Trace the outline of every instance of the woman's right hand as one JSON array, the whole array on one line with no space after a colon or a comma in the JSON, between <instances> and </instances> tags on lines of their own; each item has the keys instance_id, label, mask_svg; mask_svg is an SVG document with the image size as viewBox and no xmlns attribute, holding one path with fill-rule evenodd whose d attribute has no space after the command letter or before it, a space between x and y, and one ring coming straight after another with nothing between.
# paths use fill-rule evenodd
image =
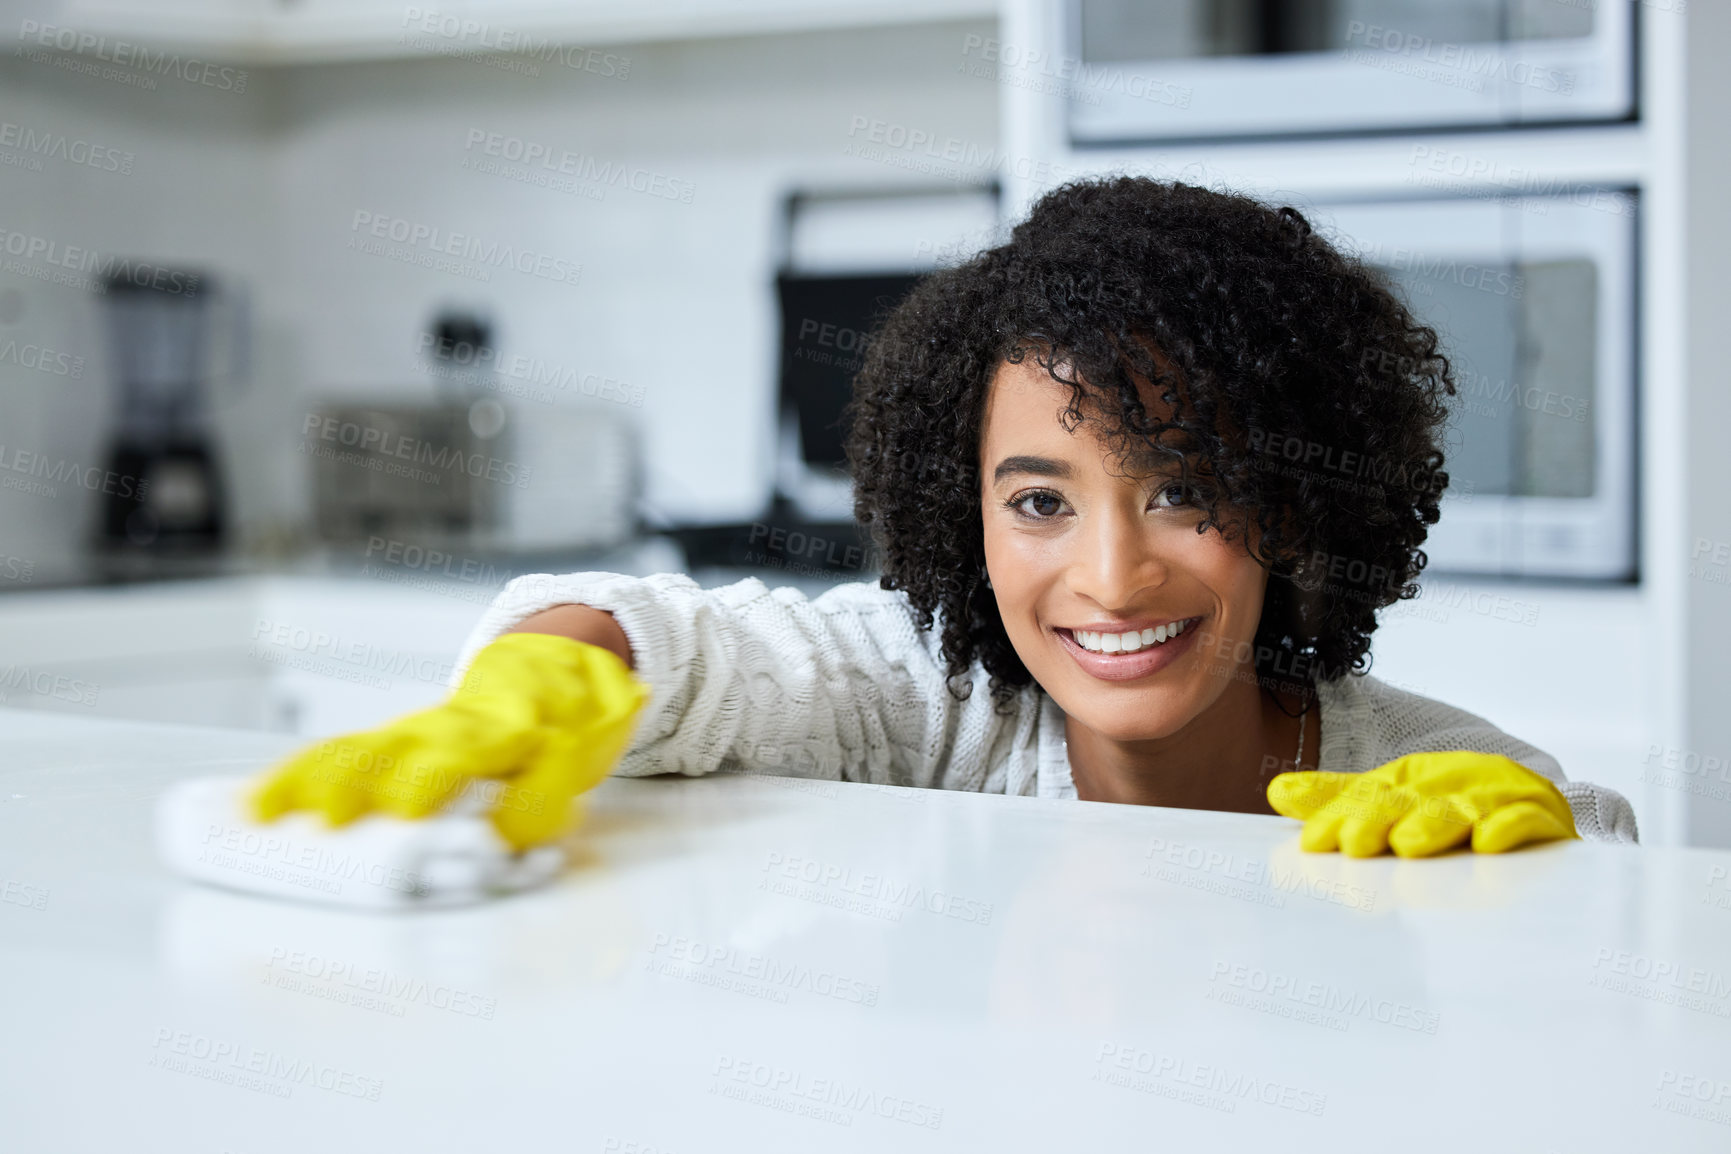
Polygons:
<instances>
[{"instance_id":1,"label":"woman's right hand","mask_svg":"<svg viewBox=\"0 0 1731 1154\"><path fill-rule=\"evenodd\" d=\"M442 705L407 715L379 728L324 741L299 752L265 774L249 795L254 817L268 823L287 811L314 810L337 827L373 811L409 818L433 816L477 778L491 821L505 841L519 851L557 839L581 816L574 799L606 777L627 746L635 717L649 693L614 651L565 636L518 632L500 636L477 654L459 686Z\"/></svg>"}]
</instances>

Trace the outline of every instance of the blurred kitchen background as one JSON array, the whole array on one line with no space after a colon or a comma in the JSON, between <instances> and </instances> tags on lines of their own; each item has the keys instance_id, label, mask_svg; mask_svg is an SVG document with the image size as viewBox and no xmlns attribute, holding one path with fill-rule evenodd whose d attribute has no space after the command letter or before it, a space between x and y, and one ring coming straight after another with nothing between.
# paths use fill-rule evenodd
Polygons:
<instances>
[{"instance_id":1,"label":"blurred kitchen background","mask_svg":"<svg viewBox=\"0 0 1731 1154\"><path fill-rule=\"evenodd\" d=\"M8 708L334 734L440 698L456 649L498 587L515 574L577 570L688 571L708 585L752 575L812 592L876 576L870 548L853 527L836 420L872 324L923 273L992 242L1046 189L1087 174L1130 170L1229 188L1298 206L1340 243L1388 269L1416 310L1442 331L1459 371L1448 499L1422 597L1385 610L1372 671L1389 681L1473 710L1558 756L1567 771L1629 794L1650 843L1731 844L1731 506L1720 339L1730 307L1731 217L1724 213L1731 5L1683 0L493 0L411 6L382 0L27 0L0 5L0 701Z\"/></svg>"}]
</instances>

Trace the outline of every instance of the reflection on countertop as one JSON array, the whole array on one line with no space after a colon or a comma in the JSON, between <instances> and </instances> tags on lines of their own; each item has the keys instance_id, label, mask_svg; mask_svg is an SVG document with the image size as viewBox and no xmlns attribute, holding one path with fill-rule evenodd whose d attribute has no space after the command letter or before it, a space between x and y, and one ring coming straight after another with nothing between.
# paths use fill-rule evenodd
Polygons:
<instances>
[{"instance_id":1,"label":"reflection on countertop","mask_svg":"<svg viewBox=\"0 0 1731 1154\"><path fill-rule=\"evenodd\" d=\"M11 573L0 567L0 593L234 578L276 577L394 579L422 587L443 584L502 587L508 580L527 573L601 571L635 574L684 570L684 556L677 544L662 536L646 536L611 550L540 553L496 553L458 547L389 542L346 549L326 546L273 555L90 553L63 562L14 566Z\"/></svg>"},{"instance_id":2,"label":"reflection on countertop","mask_svg":"<svg viewBox=\"0 0 1731 1154\"><path fill-rule=\"evenodd\" d=\"M465 641L510 578L527 573L613 572L639 576L684 570L684 554L666 538L646 537L631 548L588 554L484 559L415 546L380 551L307 555L275 563L179 559L160 564L98 567L12 585L12 595L0 597L0 636L7 638L0 707L100 717L270 730L314 738L369 727L397 714L435 704L451 685ZM812 598L848 581L871 578L857 570L838 572L836 578L766 568L700 567L690 573L706 589L757 577L770 587L793 586Z\"/></svg>"},{"instance_id":3,"label":"reflection on countertop","mask_svg":"<svg viewBox=\"0 0 1731 1154\"><path fill-rule=\"evenodd\" d=\"M536 553L491 553L393 542L381 549L324 547L275 556L245 556L230 554L145 555L128 553L93 553L60 563L0 565L0 600L7 594L229 579L268 578L349 579L390 582L418 589L463 589L482 604L514 577L536 573L608 572L639 576L670 572L687 572L702 588L714 588L755 577L771 588L792 587L813 598L850 581L876 584L880 574L874 569L824 567L815 564L711 565L690 566L678 542L650 534L613 550Z\"/></svg>"}]
</instances>

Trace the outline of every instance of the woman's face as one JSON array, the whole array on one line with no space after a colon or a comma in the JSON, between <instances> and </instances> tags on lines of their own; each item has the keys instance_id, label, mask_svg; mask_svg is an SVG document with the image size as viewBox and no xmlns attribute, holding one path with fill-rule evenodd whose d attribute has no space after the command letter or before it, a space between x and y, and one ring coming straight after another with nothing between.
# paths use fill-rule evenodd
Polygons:
<instances>
[{"instance_id":1,"label":"woman's face","mask_svg":"<svg viewBox=\"0 0 1731 1154\"><path fill-rule=\"evenodd\" d=\"M1073 720L1112 740L1131 741L1172 736L1207 710L1235 683L1254 684L1248 654L1260 619L1267 574L1238 541L1228 542L1217 529L1196 533L1204 513L1186 502L1175 473L1133 476L1097 437L1099 425L1090 419L1068 432L1059 421L1071 390L1055 381L1030 356L1022 364L1001 363L988 393L980 451L984 540L987 569L1009 640L1035 680ZM1144 403L1157 412L1151 392L1144 392Z\"/></svg>"}]
</instances>

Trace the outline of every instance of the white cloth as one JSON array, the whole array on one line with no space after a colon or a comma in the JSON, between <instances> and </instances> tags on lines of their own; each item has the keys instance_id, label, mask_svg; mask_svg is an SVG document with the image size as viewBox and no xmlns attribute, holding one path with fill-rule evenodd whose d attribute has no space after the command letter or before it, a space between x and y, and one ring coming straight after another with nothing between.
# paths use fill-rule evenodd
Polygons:
<instances>
[{"instance_id":1,"label":"white cloth","mask_svg":"<svg viewBox=\"0 0 1731 1154\"><path fill-rule=\"evenodd\" d=\"M320 816L297 810L267 824L255 822L244 810L243 797L253 780L245 777L210 777L177 781L157 802L155 824L158 859L180 876L230 889L309 902L381 910L399 910L467 905L539 885L559 874L566 857L558 845L542 846L516 855L465 793L445 813L419 821L372 813L336 830L328 827Z\"/></svg>"},{"instance_id":2,"label":"white cloth","mask_svg":"<svg viewBox=\"0 0 1731 1154\"><path fill-rule=\"evenodd\" d=\"M593 572L522 577L508 584L485 613L459 655L453 685L481 647L534 612L569 602L610 612L625 632L651 696L616 772L628 776L673 772L696 776L720 769L749 769L851 781L1074 799L1061 709L1034 685L1019 692L1008 714L995 713L985 670L976 663L969 675L970 697L959 702L947 691L938 630L920 630L905 594L864 583L841 584L813 600L791 588L771 589L755 578L706 592L683 573L639 577ZM1559 784L1586 839L1636 842L1635 814L1615 791L1567 780L1556 760L1476 716L1366 676L1349 675L1319 687L1322 739L1319 770L1362 773L1412 751L1467 750L1504 755Z\"/></svg>"}]
</instances>

